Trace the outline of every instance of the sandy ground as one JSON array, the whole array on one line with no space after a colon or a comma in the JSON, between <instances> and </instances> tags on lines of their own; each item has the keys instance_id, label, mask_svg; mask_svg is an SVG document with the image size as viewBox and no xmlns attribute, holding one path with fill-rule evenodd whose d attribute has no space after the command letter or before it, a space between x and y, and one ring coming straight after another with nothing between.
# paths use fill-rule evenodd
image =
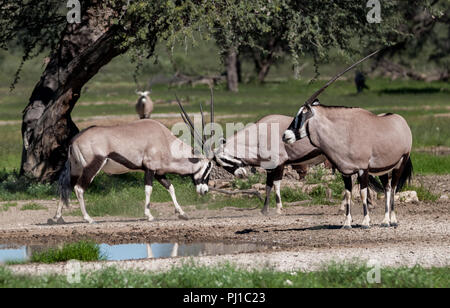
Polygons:
<instances>
[{"instance_id":1,"label":"sandy ground","mask_svg":"<svg viewBox=\"0 0 450 308\"><path fill-rule=\"evenodd\" d=\"M64 217L66 225L48 225L47 220L55 214L56 201L33 201L46 206L48 210L28 211L19 211L22 204L30 202L19 202L18 206L0 213L0 243L29 244L48 244L71 241L89 238L99 242L112 244L129 243L177 242L182 243L211 242L234 243L255 243L265 245L258 252L216 256L195 257L196 263L209 265L230 262L246 268L267 266L282 270L291 270L295 269L312 270L332 261L352 261L356 259L378 264L382 266L412 266L418 264L428 267L435 266L450 266L450 201L443 198L436 202L397 203L397 213L400 223L397 228L382 228L380 224L384 216L384 207L381 200L371 214L372 226L369 230L362 229L358 224L362 221L362 211L360 203L356 203L352 210L354 222L352 230L341 230L344 218L336 206L299 206L285 207L283 215L276 215L273 208L269 216L264 216L257 210L240 210L229 208L218 210L200 210L192 206L183 206L190 218L189 222L178 220L170 203L153 204L152 211L160 218L156 221L150 222L137 218L105 217L96 218L97 224L91 225L84 223L81 217ZM112 262L96 262L83 264L83 269L90 270L112 265L127 269L152 270L164 270L186 262L190 258L178 258ZM11 267L14 272L38 274L36 273L65 272L65 263L54 265L17 265ZM449 192L449 176L432 176L421 181L432 186L442 192Z\"/></svg>"}]
</instances>

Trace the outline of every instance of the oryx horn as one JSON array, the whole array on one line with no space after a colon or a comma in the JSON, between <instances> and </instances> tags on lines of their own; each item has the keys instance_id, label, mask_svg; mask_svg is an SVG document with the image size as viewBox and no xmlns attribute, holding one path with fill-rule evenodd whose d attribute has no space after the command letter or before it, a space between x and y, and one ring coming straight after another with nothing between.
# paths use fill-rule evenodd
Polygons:
<instances>
[{"instance_id":1,"label":"oryx horn","mask_svg":"<svg viewBox=\"0 0 450 308\"><path fill-rule=\"evenodd\" d=\"M305 105L310 104L330 85L334 82L340 77L358 65L381 51L383 49L379 49L374 52L363 58L352 65L340 73L338 74L329 81L320 89L313 94L305 103Z\"/></svg>"}]
</instances>

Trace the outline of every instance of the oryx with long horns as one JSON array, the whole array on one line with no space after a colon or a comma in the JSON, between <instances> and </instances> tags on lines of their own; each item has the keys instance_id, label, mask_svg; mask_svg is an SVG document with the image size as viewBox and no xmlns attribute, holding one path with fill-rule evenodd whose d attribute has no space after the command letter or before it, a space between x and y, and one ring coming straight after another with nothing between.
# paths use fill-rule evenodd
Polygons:
<instances>
[{"instance_id":1,"label":"oryx with long horns","mask_svg":"<svg viewBox=\"0 0 450 308\"><path fill-rule=\"evenodd\" d=\"M96 175L102 170L108 174L120 174L139 171L144 172L145 196L145 214L150 222L154 219L150 211L150 199L153 187L153 182L155 178L168 190L180 219L187 219L186 215L179 205L175 195L175 189L165 175L169 173L191 176L198 194L204 194L208 193L208 183L213 164L211 160L203 156L194 156L192 147L178 139L169 129L159 122L148 119L144 119L132 123L108 127L91 127L81 132L73 139L69 148L69 157L59 180L61 200L56 213L55 220L59 221L62 216L62 204L68 205L70 193L74 188L84 219L90 223L94 222L85 209L84 193Z\"/></svg>"},{"instance_id":2,"label":"oryx with long horns","mask_svg":"<svg viewBox=\"0 0 450 308\"><path fill-rule=\"evenodd\" d=\"M303 139L289 145L282 143L282 137L283 133L288 127L294 118L276 114L266 116L255 123L248 126L237 132L226 140L222 138L217 148L213 150L209 147L205 147L217 164L236 177L245 177L247 174L245 167L249 166L260 167L266 170L267 174L266 185L266 196L262 213L268 214L270 195L274 187L278 214L282 214L281 184L284 170L287 165L292 165L296 167L316 165L325 161L326 159L321 150L311 144L308 139ZM194 127L193 122L187 114L178 99L184 121L191 129L191 133L194 139L200 140L200 134ZM202 128L205 124L202 107L200 106L202 117ZM213 112L211 118L211 123L215 123ZM201 140L198 144L204 144L204 140ZM212 104L212 112L214 108ZM213 97L211 101L213 104Z\"/></svg>"},{"instance_id":3,"label":"oryx with long horns","mask_svg":"<svg viewBox=\"0 0 450 308\"><path fill-rule=\"evenodd\" d=\"M361 225L364 229L370 227L370 219L367 204L367 187L370 174L379 176L384 188L386 197L385 204L385 217L381 226L397 226L398 222L394 211L394 194L401 189L405 182L411 178L412 172L412 166L410 155L412 144L412 136L410 128L404 118L399 115L393 114L376 115L364 109L321 105L317 98L327 87L343 74L379 51L377 51L357 62L331 80L323 87L311 96L300 109L289 127L283 134L283 141L290 145L300 140L308 139L315 146L320 149L337 170L343 173L346 193L346 218L343 228L351 228L352 219L351 214L351 192L352 184L350 176L354 174L358 175L363 205L364 218Z\"/></svg>"},{"instance_id":4,"label":"oryx with long horns","mask_svg":"<svg viewBox=\"0 0 450 308\"><path fill-rule=\"evenodd\" d=\"M139 97L135 107L140 119L149 119L154 108L154 104L150 97L151 91L139 92L141 91L136 91L136 94L140 96Z\"/></svg>"}]
</instances>

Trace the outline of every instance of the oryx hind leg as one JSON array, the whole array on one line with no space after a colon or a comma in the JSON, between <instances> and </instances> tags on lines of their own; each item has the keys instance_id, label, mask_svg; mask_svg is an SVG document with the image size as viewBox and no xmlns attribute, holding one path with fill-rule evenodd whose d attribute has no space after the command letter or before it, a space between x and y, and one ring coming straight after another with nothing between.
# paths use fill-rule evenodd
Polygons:
<instances>
[{"instance_id":1,"label":"oryx hind leg","mask_svg":"<svg viewBox=\"0 0 450 308\"><path fill-rule=\"evenodd\" d=\"M351 214L352 190L352 181L351 176L343 176L344 183L345 187L345 197L346 205L345 214L346 218L344 224L342 228L347 229L351 229L352 218Z\"/></svg>"},{"instance_id":2,"label":"oryx hind leg","mask_svg":"<svg viewBox=\"0 0 450 308\"><path fill-rule=\"evenodd\" d=\"M103 157L97 156L92 161L90 164L84 167L81 175L78 179L76 184L74 187L75 193L79 202L81 211L83 216L84 220L91 224L96 222L91 218L87 212L84 199L84 193L97 174L100 172L105 165L107 161L107 159Z\"/></svg>"},{"instance_id":3,"label":"oryx hind leg","mask_svg":"<svg viewBox=\"0 0 450 308\"><path fill-rule=\"evenodd\" d=\"M370 227L370 221L368 205L368 183L369 177L368 170L361 170L358 176L358 179L360 187L360 192L361 198L363 205L363 210L364 218L361 224L362 228L366 229Z\"/></svg>"},{"instance_id":4,"label":"oryx hind leg","mask_svg":"<svg viewBox=\"0 0 450 308\"><path fill-rule=\"evenodd\" d=\"M382 227L389 227L390 225L390 214L391 202L391 198L393 199L392 191L391 186L391 173L387 174L386 174L379 177L381 181L385 191L385 215L384 219L381 224Z\"/></svg>"},{"instance_id":5,"label":"oryx hind leg","mask_svg":"<svg viewBox=\"0 0 450 308\"><path fill-rule=\"evenodd\" d=\"M182 209L178 203L177 199L176 198L174 186L171 183L166 177L165 175L155 175L156 179L167 189L171 197L175 207L175 213L178 214L178 218L185 220L188 220L188 217Z\"/></svg>"},{"instance_id":6,"label":"oryx hind leg","mask_svg":"<svg viewBox=\"0 0 450 308\"><path fill-rule=\"evenodd\" d=\"M394 203L394 198L399 181L401 176L404 169L404 165L403 163L399 169L394 169L392 173L392 179L391 184L392 196L390 202L390 226L395 227L399 226L398 225L398 221L396 215Z\"/></svg>"}]
</instances>

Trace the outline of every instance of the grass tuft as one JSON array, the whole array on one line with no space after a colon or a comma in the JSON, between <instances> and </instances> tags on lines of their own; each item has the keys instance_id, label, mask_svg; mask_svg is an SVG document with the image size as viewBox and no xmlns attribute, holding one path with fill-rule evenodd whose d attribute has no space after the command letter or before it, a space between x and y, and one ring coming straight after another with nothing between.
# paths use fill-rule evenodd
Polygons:
<instances>
[{"instance_id":1,"label":"grass tuft","mask_svg":"<svg viewBox=\"0 0 450 308\"><path fill-rule=\"evenodd\" d=\"M62 248L50 249L46 251L33 253L30 259L30 263L44 263L48 264L61 262L65 262L71 260L86 261L84 262L93 261L105 260L106 258L101 254L99 245L93 242L89 241L81 241L74 243L64 244Z\"/></svg>"}]
</instances>

